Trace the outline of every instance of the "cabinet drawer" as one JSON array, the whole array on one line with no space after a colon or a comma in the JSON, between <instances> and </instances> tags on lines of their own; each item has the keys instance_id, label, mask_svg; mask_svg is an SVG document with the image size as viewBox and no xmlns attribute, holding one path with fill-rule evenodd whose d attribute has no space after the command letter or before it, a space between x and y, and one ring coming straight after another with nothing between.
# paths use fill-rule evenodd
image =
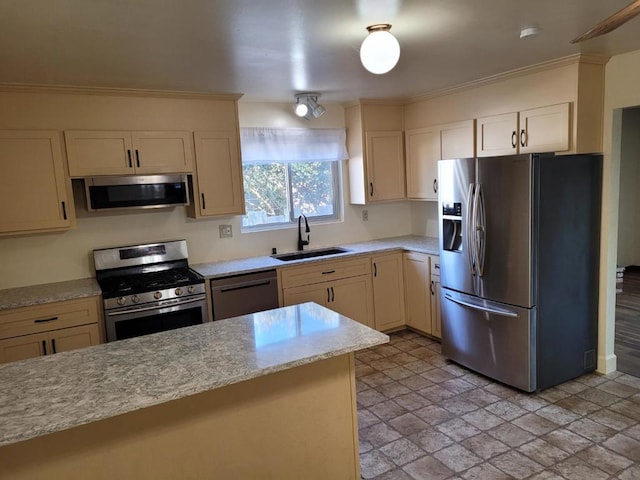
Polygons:
<instances>
[{"instance_id":1,"label":"cabinet drawer","mask_svg":"<svg viewBox=\"0 0 640 480\"><path fill-rule=\"evenodd\" d=\"M281 275L282 282L280 288L288 288L296 286L313 284L341 278L346 278L360 275L371 274L371 269L370 258L366 256L356 258L337 261L329 261L316 263L283 269Z\"/></svg>"},{"instance_id":2,"label":"cabinet drawer","mask_svg":"<svg viewBox=\"0 0 640 480\"><path fill-rule=\"evenodd\" d=\"M440 265L439 256L431 256L430 267L430 272L431 276L440 276Z\"/></svg>"},{"instance_id":3,"label":"cabinet drawer","mask_svg":"<svg viewBox=\"0 0 640 480\"><path fill-rule=\"evenodd\" d=\"M100 297L90 297L76 300L72 300L28 307L24 307L0 312L0 339L8 338L65 328L94 323L99 323L101 313Z\"/></svg>"}]
</instances>

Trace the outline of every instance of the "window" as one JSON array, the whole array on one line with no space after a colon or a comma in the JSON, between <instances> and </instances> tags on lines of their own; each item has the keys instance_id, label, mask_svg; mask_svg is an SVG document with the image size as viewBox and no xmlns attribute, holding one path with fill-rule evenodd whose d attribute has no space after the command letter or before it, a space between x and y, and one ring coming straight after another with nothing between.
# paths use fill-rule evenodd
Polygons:
<instances>
[{"instance_id":1,"label":"window","mask_svg":"<svg viewBox=\"0 0 640 480\"><path fill-rule=\"evenodd\" d=\"M304 214L311 221L340 219L340 161L347 158L344 129L299 129L241 128L241 135L245 202L247 213L243 218L242 226L245 230L284 226L296 223L299 215Z\"/></svg>"}]
</instances>

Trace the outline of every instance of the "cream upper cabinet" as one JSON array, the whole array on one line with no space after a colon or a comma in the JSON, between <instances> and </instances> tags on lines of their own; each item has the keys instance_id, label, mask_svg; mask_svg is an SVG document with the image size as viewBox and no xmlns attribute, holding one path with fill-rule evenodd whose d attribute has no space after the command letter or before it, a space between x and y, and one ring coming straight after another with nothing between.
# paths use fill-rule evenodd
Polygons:
<instances>
[{"instance_id":1,"label":"cream upper cabinet","mask_svg":"<svg viewBox=\"0 0 640 480\"><path fill-rule=\"evenodd\" d=\"M403 106L394 104L358 104L345 108L347 131L347 145L349 157L350 204L363 204L380 201L398 200L406 198L404 156L403 115Z\"/></svg>"},{"instance_id":2,"label":"cream upper cabinet","mask_svg":"<svg viewBox=\"0 0 640 480\"><path fill-rule=\"evenodd\" d=\"M87 131L69 130L65 132L69 173L71 177L81 177L105 175L113 175L181 173L191 173L193 169L193 141L191 132L176 131Z\"/></svg>"},{"instance_id":3,"label":"cream upper cabinet","mask_svg":"<svg viewBox=\"0 0 640 480\"><path fill-rule=\"evenodd\" d=\"M0 235L67 230L75 225L75 214L69 178L66 178L59 131L0 131L0 161L3 171L0 181Z\"/></svg>"},{"instance_id":4,"label":"cream upper cabinet","mask_svg":"<svg viewBox=\"0 0 640 480\"><path fill-rule=\"evenodd\" d=\"M194 195L194 202L188 209L189 216L196 218L220 215L243 215L245 211L241 158L239 152L239 142L237 133L233 131L224 131L220 132L194 132L196 160L196 173L192 187Z\"/></svg>"},{"instance_id":5,"label":"cream upper cabinet","mask_svg":"<svg viewBox=\"0 0 640 480\"><path fill-rule=\"evenodd\" d=\"M443 159L475 157L475 135L474 120L463 121L423 128L409 130L405 133L407 198L421 200L438 201L437 161Z\"/></svg>"},{"instance_id":6,"label":"cream upper cabinet","mask_svg":"<svg viewBox=\"0 0 640 480\"><path fill-rule=\"evenodd\" d=\"M570 150L570 103L559 104L510 113L479 118L477 120L477 153L478 157L491 156L497 156L521 153L561 152Z\"/></svg>"},{"instance_id":7,"label":"cream upper cabinet","mask_svg":"<svg viewBox=\"0 0 640 480\"><path fill-rule=\"evenodd\" d=\"M405 133L406 157L406 174L407 198L411 199L430 200L437 201L438 197L437 192L437 163L440 158L440 132L439 127L423 128L410 130Z\"/></svg>"},{"instance_id":8,"label":"cream upper cabinet","mask_svg":"<svg viewBox=\"0 0 640 480\"><path fill-rule=\"evenodd\" d=\"M429 255L415 252L405 252L403 255L406 313L406 324L411 327L424 333L428 334L432 334L431 317L431 302L432 298L431 293Z\"/></svg>"},{"instance_id":9,"label":"cream upper cabinet","mask_svg":"<svg viewBox=\"0 0 640 480\"><path fill-rule=\"evenodd\" d=\"M405 324L405 307L404 290L403 265L402 252L383 255L376 255L371 258L373 275L373 290L375 321L375 329L383 331L402 326Z\"/></svg>"}]
</instances>

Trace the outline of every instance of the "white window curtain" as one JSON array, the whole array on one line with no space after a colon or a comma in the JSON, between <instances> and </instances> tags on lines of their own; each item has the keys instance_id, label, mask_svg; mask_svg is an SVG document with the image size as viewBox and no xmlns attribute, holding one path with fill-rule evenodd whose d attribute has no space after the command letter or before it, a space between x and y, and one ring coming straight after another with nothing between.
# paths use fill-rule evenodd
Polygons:
<instances>
[{"instance_id":1,"label":"white window curtain","mask_svg":"<svg viewBox=\"0 0 640 480\"><path fill-rule=\"evenodd\" d=\"M330 162L348 159L348 153L346 147L346 129L290 129L268 128L241 128L240 133L243 164L289 163L304 162Z\"/></svg>"}]
</instances>

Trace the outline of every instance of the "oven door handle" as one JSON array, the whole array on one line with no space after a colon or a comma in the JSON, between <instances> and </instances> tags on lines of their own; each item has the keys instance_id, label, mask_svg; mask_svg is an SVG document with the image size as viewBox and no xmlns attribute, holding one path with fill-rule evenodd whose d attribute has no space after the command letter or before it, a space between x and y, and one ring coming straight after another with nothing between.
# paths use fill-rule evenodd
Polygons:
<instances>
[{"instance_id":1,"label":"oven door handle","mask_svg":"<svg viewBox=\"0 0 640 480\"><path fill-rule=\"evenodd\" d=\"M206 299L206 295L199 295L201 296L194 297L187 300L170 303L157 304L152 306L144 307L133 309L121 310L113 312L106 312L106 316L115 316L126 315L135 313L161 309L163 308L170 307L179 306L202 301Z\"/></svg>"}]
</instances>

